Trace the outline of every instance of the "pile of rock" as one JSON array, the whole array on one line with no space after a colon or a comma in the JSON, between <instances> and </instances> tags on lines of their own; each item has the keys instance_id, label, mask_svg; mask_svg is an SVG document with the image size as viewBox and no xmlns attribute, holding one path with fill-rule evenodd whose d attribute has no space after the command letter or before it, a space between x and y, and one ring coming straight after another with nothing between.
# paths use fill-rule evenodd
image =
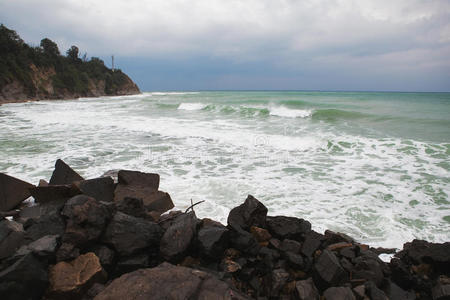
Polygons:
<instances>
[{"instance_id":1,"label":"pile of rock","mask_svg":"<svg viewBox=\"0 0 450 300\"><path fill-rule=\"evenodd\" d=\"M374 249L359 243L344 234L327 231L323 234L313 231L309 222L299 218L280 216L267 216L267 207L250 195L243 204L230 211L227 227L210 219L198 219L192 209L185 212L168 211L174 207L169 194L159 191L159 175L123 170L117 172L117 183L110 176L86 180L59 159L49 183L41 182L37 187L0 173L0 201L2 210L10 210L31 194L37 205L23 208L14 215L14 221L3 219L0 223L0 299L247 299L401 299L450 299L450 243L438 244L415 240L406 244L390 263L384 263L377 255L390 249Z\"/></svg>"}]
</instances>

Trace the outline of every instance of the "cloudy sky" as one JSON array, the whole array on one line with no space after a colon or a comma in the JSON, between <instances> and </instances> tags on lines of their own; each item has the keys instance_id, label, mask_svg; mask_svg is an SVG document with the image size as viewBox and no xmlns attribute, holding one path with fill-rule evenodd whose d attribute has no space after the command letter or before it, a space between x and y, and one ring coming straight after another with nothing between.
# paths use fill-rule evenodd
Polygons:
<instances>
[{"instance_id":1,"label":"cloudy sky","mask_svg":"<svg viewBox=\"0 0 450 300\"><path fill-rule=\"evenodd\" d=\"M252 89L426 91L450 91L450 0L225 0L106 0L0 0L0 22L19 33L26 42L37 45L44 36L56 41L63 53L72 45L77 45L82 53L102 58L109 66L111 53L115 55L117 65L134 79L143 91L170 90Z\"/></svg>"}]
</instances>

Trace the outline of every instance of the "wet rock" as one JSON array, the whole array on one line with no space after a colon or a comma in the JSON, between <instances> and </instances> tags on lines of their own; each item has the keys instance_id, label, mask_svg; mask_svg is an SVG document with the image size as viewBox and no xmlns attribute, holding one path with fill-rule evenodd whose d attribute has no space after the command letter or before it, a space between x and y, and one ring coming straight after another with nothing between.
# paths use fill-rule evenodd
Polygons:
<instances>
[{"instance_id":1,"label":"wet rock","mask_svg":"<svg viewBox=\"0 0 450 300\"><path fill-rule=\"evenodd\" d=\"M141 199L143 203L147 210L152 211L157 211L162 213L174 207L174 206L169 194L161 191L155 191L152 187L132 186L125 185L119 184L116 188L114 194L114 201L117 203L128 197L130 198Z\"/></svg>"},{"instance_id":2,"label":"wet rock","mask_svg":"<svg viewBox=\"0 0 450 300\"><path fill-rule=\"evenodd\" d=\"M103 283L106 279L106 275L97 256L94 253L90 252L80 256L74 260L69 262L61 262L49 268L49 280L50 284L47 293L47 297L53 299L78 299L95 283Z\"/></svg>"},{"instance_id":3,"label":"wet rock","mask_svg":"<svg viewBox=\"0 0 450 300\"><path fill-rule=\"evenodd\" d=\"M78 247L84 247L87 243L95 241L100 237L110 217L109 210L93 198L83 195L78 195L68 200L65 205L61 214L67 218L67 223L63 239L64 242L72 244Z\"/></svg>"},{"instance_id":4,"label":"wet rock","mask_svg":"<svg viewBox=\"0 0 450 300\"><path fill-rule=\"evenodd\" d=\"M118 180L119 184L130 185L134 186L147 187L151 188L155 191L159 189L160 176L158 174L150 173L145 173L137 171L121 170L118 173Z\"/></svg>"},{"instance_id":5,"label":"wet rock","mask_svg":"<svg viewBox=\"0 0 450 300\"><path fill-rule=\"evenodd\" d=\"M146 254L141 254L133 256L122 258L117 262L114 272L114 276L117 277L123 274L131 272L140 269L149 267L150 259L149 261L149 256Z\"/></svg>"},{"instance_id":6,"label":"wet rock","mask_svg":"<svg viewBox=\"0 0 450 300\"><path fill-rule=\"evenodd\" d=\"M80 255L80 249L71 244L67 243L63 243L57 251L56 256L56 261L58 262L72 260L76 258Z\"/></svg>"},{"instance_id":7,"label":"wet rock","mask_svg":"<svg viewBox=\"0 0 450 300\"><path fill-rule=\"evenodd\" d=\"M2 220L0 223L0 260L5 258L11 255L24 244L24 232L22 224L18 223L14 221Z\"/></svg>"},{"instance_id":8,"label":"wet rock","mask_svg":"<svg viewBox=\"0 0 450 300\"><path fill-rule=\"evenodd\" d=\"M75 182L74 181L74 186L83 194L95 198L97 201L112 202L114 198L114 193L115 185L113 179L109 177L103 177Z\"/></svg>"},{"instance_id":9,"label":"wet rock","mask_svg":"<svg viewBox=\"0 0 450 300\"><path fill-rule=\"evenodd\" d=\"M126 274L115 280L96 296L94 300L103 300L144 299L247 299L247 298L231 288L228 284L205 272L179 266L174 266L167 263L163 263L157 267L149 269L142 269Z\"/></svg>"},{"instance_id":10,"label":"wet rock","mask_svg":"<svg viewBox=\"0 0 450 300\"><path fill-rule=\"evenodd\" d=\"M384 263L377 257L377 255L369 251L368 250L365 254L358 257L353 260L354 266L352 275L353 279L362 279L374 281L376 285L380 286L384 277L383 272Z\"/></svg>"},{"instance_id":11,"label":"wet rock","mask_svg":"<svg viewBox=\"0 0 450 300\"><path fill-rule=\"evenodd\" d=\"M267 216L267 225L270 233L277 237L281 239L287 239L285 238L296 240L303 240L304 236L311 230L311 223L305 220L299 218L282 216L277 216L273 217Z\"/></svg>"},{"instance_id":12,"label":"wet rock","mask_svg":"<svg viewBox=\"0 0 450 300\"><path fill-rule=\"evenodd\" d=\"M225 226L221 225L209 226L204 226L199 230L197 235L198 247L201 253L205 255L210 258L215 258L221 254L228 247L229 235L229 230Z\"/></svg>"},{"instance_id":13,"label":"wet rock","mask_svg":"<svg viewBox=\"0 0 450 300\"><path fill-rule=\"evenodd\" d=\"M20 204L24 200L31 196L30 195L29 189L35 186L22 180L21 180L3 173L0 173L0 211L8 211L14 208Z\"/></svg>"},{"instance_id":14,"label":"wet rock","mask_svg":"<svg viewBox=\"0 0 450 300\"><path fill-rule=\"evenodd\" d=\"M104 242L114 247L114 248L120 255L127 256L134 254L144 249L152 247L158 247L162 233L162 229L156 224L147 220L127 215L121 212L117 212L112 219L106 229L103 239Z\"/></svg>"},{"instance_id":15,"label":"wet rock","mask_svg":"<svg viewBox=\"0 0 450 300\"><path fill-rule=\"evenodd\" d=\"M113 179L114 183L118 183L118 174L119 170L115 169L111 170L109 170L105 172L100 176L103 177L109 177Z\"/></svg>"},{"instance_id":16,"label":"wet rock","mask_svg":"<svg viewBox=\"0 0 450 300\"><path fill-rule=\"evenodd\" d=\"M322 240L324 240L324 236L323 235L311 230L305 236L304 242L303 242L301 251L304 256L308 257L312 257L313 253L317 250L318 250L321 244Z\"/></svg>"},{"instance_id":17,"label":"wet rock","mask_svg":"<svg viewBox=\"0 0 450 300\"><path fill-rule=\"evenodd\" d=\"M319 288L323 290L331 286L337 286L349 280L347 274L341 266L335 254L328 250L324 250L321 254L318 259L314 265L314 274L316 279L315 281Z\"/></svg>"},{"instance_id":18,"label":"wet rock","mask_svg":"<svg viewBox=\"0 0 450 300\"><path fill-rule=\"evenodd\" d=\"M312 279L313 278L307 278L309 279L298 281L296 283L296 289L297 295L300 300L318 300L319 298L319 293Z\"/></svg>"},{"instance_id":19,"label":"wet rock","mask_svg":"<svg viewBox=\"0 0 450 300\"><path fill-rule=\"evenodd\" d=\"M326 247L329 245L338 243L342 242L347 243L354 244L355 242L353 238L343 233L338 232L334 232L330 230L326 230L325 233L324 238L324 246Z\"/></svg>"},{"instance_id":20,"label":"wet rock","mask_svg":"<svg viewBox=\"0 0 450 300\"><path fill-rule=\"evenodd\" d=\"M325 299L326 300L356 300L356 299L351 289L347 287L330 287L325 291L323 295Z\"/></svg>"},{"instance_id":21,"label":"wet rock","mask_svg":"<svg viewBox=\"0 0 450 300\"><path fill-rule=\"evenodd\" d=\"M378 255L385 254L394 254L398 251L397 250L396 248L388 248L379 247L375 248L370 248L370 250Z\"/></svg>"},{"instance_id":22,"label":"wet rock","mask_svg":"<svg viewBox=\"0 0 450 300\"><path fill-rule=\"evenodd\" d=\"M43 295L48 284L47 266L40 262L32 253L28 253L13 264L0 272L0 299L5 300L32 299L40 299L42 295Z\"/></svg>"},{"instance_id":23,"label":"wet rock","mask_svg":"<svg viewBox=\"0 0 450 300\"><path fill-rule=\"evenodd\" d=\"M55 168L52 174L51 178L49 182L50 185L63 185L70 184L75 181L80 181L84 180L82 177L63 161L60 159L58 159L55 164Z\"/></svg>"},{"instance_id":24,"label":"wet rock","mask_svg":"<svg viewBox=\"0 0 450 300\"><path fill-rule=\"evenodd\" d=\"M249 194L244 203L237 207L233 208L230 212L228 216L227 222L230 227L237 231L242 230L249 231L251 226L255 226L263 228L267 227L266 226L266 221L267 209L262 203Z\"/></svg>"},{"instance_id":25,"label":"wet rock","mask_svg":"<svg viewBox=\"0 0 450 300\"><path fill-rule=\"evenodd\" d=\"M116 203L117 210L126 214L136 217L142 217L146 216L146 210L143 203L142 199L140 199L134 198L126 197Z\"/></svg>"},{"instance_id":26,"label":"wet rock","mask_svg":"<svg viewBox=\"0 0 450 300\"><path fill-rule=\"evenodd\" d=\"M433 300L443 300L450 299L450 284L443 285L439 283L438 284L434 286L432 290L432 294Z\"/></svg>"},{"instance_id":27,"label":"wet rock","mask_svg":"<svg viewBox=\"0 0 450 300\"><path fill-rule=\"evenodd\" d=\"M188 249L196 233L197 219L194 212L188 212L190 213L183 214L177 217L175 221L166 231L161 239L160 250L161 253L164 258L170 261L176 260L182 256Z\"/></svg>"},{"instance_id":28,"label":"wet rock","mask_svg":"<svg viewBox=\"0 0 450 300\"><path fill-rule=\"evenodd\" d=\"M66 200L80 193L79 189L75 189L69 185L51 185L47 186L41 186L30 188L30 192L33 197L37 203L46 203L51 201L60 200Z\"/></svg>"}]
</instances>

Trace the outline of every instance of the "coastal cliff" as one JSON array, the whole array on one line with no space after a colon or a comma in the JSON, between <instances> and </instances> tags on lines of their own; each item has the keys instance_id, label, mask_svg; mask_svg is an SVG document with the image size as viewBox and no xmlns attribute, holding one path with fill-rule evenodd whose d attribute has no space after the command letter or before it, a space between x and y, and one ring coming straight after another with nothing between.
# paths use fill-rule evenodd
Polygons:
<instances>
[{"instance_id":1,"label":"coastal cliff","mask_svg":"<svg viewBox=\"0 0 450 300\"><path fill-rule=\"evenodd\" d=\"M141 93L138 87L125 73L118 69L113 70L106 67L101 59L93 57L88 60L86 54L80 58L78 47L73 46L66 52L66 56L61 55L57 45L52 41L46 38L42 40L39 47L33 47L28 45L20 38L16 32L0 24L0 103L50 99L70 99L82 97L93 97L111 95L129 95Z\"/></svg>"}]
</instances>

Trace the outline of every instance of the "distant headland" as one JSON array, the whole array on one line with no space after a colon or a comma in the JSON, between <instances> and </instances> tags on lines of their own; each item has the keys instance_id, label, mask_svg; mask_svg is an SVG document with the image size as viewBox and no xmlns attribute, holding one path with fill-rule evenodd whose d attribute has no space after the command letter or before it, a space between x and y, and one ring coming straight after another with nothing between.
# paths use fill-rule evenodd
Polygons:
<instances>
[{"instance_id":1,"label":"distant headland","mask_svg":"<svg viewBox=\"0 0 450 300\"><path fill-rule=\"evenodd\" d=\"M17 102L35 100L58 99L69 99L83 97L93 97L109 95L129 95L141 93L138 86L124 73L119 69L113 70L105 66L103 61L96 57L88 59L85 53L81 58L78 47L73 46L66 52L66 56L60 54L57 44L47 38L42 39L39 46L34 47L26 44L14 30L9 29L1 24L0 29L0 103Z\"/></svg>"}]
</instances>

